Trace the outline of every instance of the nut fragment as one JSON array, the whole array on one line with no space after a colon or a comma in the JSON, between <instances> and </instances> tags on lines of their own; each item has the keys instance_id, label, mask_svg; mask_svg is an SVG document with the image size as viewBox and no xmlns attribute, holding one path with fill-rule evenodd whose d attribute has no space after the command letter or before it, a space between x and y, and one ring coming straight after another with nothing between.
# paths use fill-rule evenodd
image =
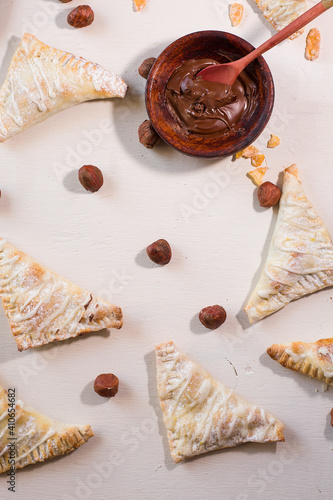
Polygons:
<instances>
[{"instance_id":1,"label":"nut fragment","mask_svg":"<svg viewBox=\"0 0 333 500\"><path fill-rule=\"evenodd\" d=\"M133 0L134 6L135 11L138 12L140 11L146 6L147 0Z\"/></svg>"},{"instance_id":2,"label":"nut fragment","mask_svg":"<svg viewBox=\"0 0 333 500\"><path fill-rule=\"evenodd\" d=\"M138 70L139 74L144 78L147 79L150 71L156 59L155 57L152 57L145 59L140 66Z\"/></svg>"},{"instance_id":3,"label":"nut fragment","mask_svg":"<svg viewBox=\"0 0 333 500\"><path fill-rule=\"evenodd\" d=\"M245 158L251 158L260 152L259 151L255 146L250 146L243 150L242 155Z\"/></svg>"},{"instance_id":4,"label":"nut fragment","mask_svg":"<svg viewBox=\"0 0 333 500\"><path fill-rule=\"evenodd\" d=\"M94 20L94 13L89 5L81 5L71 11L68 15L67 20L68 24L76 28L82 28L91 25Z\"/></svg>"},{"instance_id":5,"label":"nut fragment","mask_svg":"<svg viewBox=\"0 0 333 500\"><path fill-rule=\"evenodd\" d=\"M278 202L281 196L281 192L279 188L274 184L268 181L267 181L259 186L258 191L258 198L260 206L267 208L275 206Z\"/></svg>"},{"instance_id":6,"label":"nut fragment","mask_svg":"<svg viewBox=\"0 0 333 500\"><path fill-rule=\"evenodd\" d=\"M231 22L232 26L234 27L239 25L242 19L244 10L244 6L242 4L236 3L232 3L230 6L229 11L229 15Z\"/></svg>"},{"instance_id":7,"label":"nut fragment","mask_svg":"<svg viewBox=\"0 0 333 500\"><path fill-rule=\"evenodd\" d=\"M269 148L273 148L277 147L280 143L280 138L277 136L273 134L270 134L270 138L267 143L267 147Z\"/></svg>"},{"instance_id":8,"label":"nut fragment","mask_svg":"<svg viewBox=\"0 0 333 500\"><path fill-rule=\"evenodd\" d=\"M333 428L333 408L332 408L330 413L331 421L331 425Z\"/></svg>"},{"instance_id":9,"label":"nut fragment","mask_svg":"<svg viewBox=\"0 0 333 500\"><path fill-rule=\"evenodd\" d=\"M110 374L102 374L98 376L95 380L94 385L94 391L98 394L103 397L113 397L117 394L119 386L119 380L114 374L108 373Z\"/></svg>"},{"instance_id":10,"label":"nut fragment","mask_svg":"<svg viewBox=\"0 0 333 500\"><path fill-rule=\"evenodd\" d=\"M159 136L156 132L151 123L150 120L145 120L140 126L138 130L139 138L140 143L144 145L146 148L150 149L157 145L161 142L161 138Z\"/></svg>"},{"instance_id":11,"label":"nut fragment","mask_svg":"<svg viewBox=\"0 0 333 500\"><path fill-rule=\"evenodd\" d=\"M206 328L211 329L216 329L222 325L225 321L227 316L225 309L219 305L215 305L213 306L209 306L202 309L199 314L199 320Z\"/></svg>"},{"instance_id":12,"label":"nut fragment","mask_svg":"<svg viewBox=\"0 0 333 500\"><path fill-rule=\"evenodd\" d=\"M154 263L162 265L168 264L170 262L172 255L170 244L164 239L159 239L148 246L146 250L148 256Z\"/></svg>"},{"instance_id":13,"label":"nut fragment","mask_svg":"<svg viewBox=\"0 0 333 500\"><path fill-rule=\"evenodd\" d=\"M255 168L257 169L248 172L247 174L249 178L253 181L255 185L259 186L263 183L263 179L267 171L267 167L261 167L259 168Z\"/></svg>"},{"instance_id":14,"label":"nut fragment","mask_svg":"<svg viewBox=\"0 0 333 500\"><path fill-rule=\"evenodd\" d=\"M265 160L265 156L263 153L259 152L259 153L252 156L251 161L252 166L256 167L260 167L263 163Z\"/></svg>"},{"instance_id":15,"label":"nut fragment","mask_svg":"<svg viewBox=\"0 0 333 500\"><path fill-rule=\"evenodd\" d=\"M320 49L320 43L321 39L319 30L316 28L312 28L309 32L306 39L306 48L305 55L306 59L311 60L311 61L316 59L319 57Z\"/></svg>"},{"instance_id":16,"label":"nut fragment","mask_svg":"<svg viewBox=\"0 0 333 500\"><path fill-rule=\"evenodd\" d=\"M78 176L79 180L82 185L87 191L94 192L98 191L102 187L103 183L103 175L101 171L98 167L91 165L85 165L79 169Z\"/></svg>"}]
</instances>

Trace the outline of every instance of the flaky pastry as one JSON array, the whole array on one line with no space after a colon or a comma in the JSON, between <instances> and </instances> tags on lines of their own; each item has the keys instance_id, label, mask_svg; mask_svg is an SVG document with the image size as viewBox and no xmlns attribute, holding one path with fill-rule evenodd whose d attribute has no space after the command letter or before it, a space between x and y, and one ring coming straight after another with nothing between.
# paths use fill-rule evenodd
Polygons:
<instances>
[{"instance_id":1,"label":"flaky pastry","mask_svg":"<svg viewBox=\"0 0 333 500\"><path fill-rule=\"evenodd\" d=\"M33 347L37 347L50 342L63 340L90 332L112 327L121 329L122 323L122 313L121 309L93 295L43 266L4 240L0 238L0 293L3 305L10 324L11 330L20 351Z\"/></svg>"},{"instance_id":2,"label":"flaky pastry","mask_svg":"<svg viewBox=\"0 0 333 500\"><path fill-rule=\"evenodd\" d=\"M259 406L249 403L219 382L214 379L202 368L178 350L173 342L167 342L156 347L157 379L158 392L163 412L163 417L168 433L169 444L172 458L176 462L211 451L235 446L247 442L263 443L268 442L284 441L283 431L284 427L282 423Z\"/></svg>"},{"instance_id":3,"label":"flaky pastry","mask_svg":"<svg viewBox=\"0 0 333 500\"><path fill-rule=\"evenodd\" d=\"M287 26L305 12L307 8L306 0L255 0L259 8L262 12L264 16L278 32ZM303 33L303 28L289 38L296 38L296 37Z\"/></svg>"},{"instance_id":4,"label":"flaky pastry","mask_svg":"<svg viewBox=\"0 0 333 500\"><path fill-rule=\"evenodd\" d=\"M116 97L124 97L127 90L127 85L119 76L106 70L99 65L69 53L47 46L32 35L26 33L23 37L19 46L11 62L6 79L0 91L0 143L4 141L51 116L59 111L88 100Z\"/></svg>"},{"instance_id":5,"label":"flaky pastry","mask_svg":"<svg viewBox=\"0 0 333 500\"><path fill-rule=\"evenodd\" d=\"M258 321L282 308L290 302L329 286L333 286L333 245L329 234L323 222L306 196L300 181L298 168L294 165L285 170L283 187L278 216L267 259L258 283L251 296L245 310L251 323Z\"/></svg>"},{"instance_id":6,"label":"flaky pastry","mask_svg":"<svg viewBox=\"0 0 333 500\"><path fill-rule=\"evenodd\" d=\"M94 435L89 425L75 425L65 424L51 419L43 415L26 405L21 401L15 402L15 393L10 392L9 395L5 389L0 386L0 474L12 469L19 469L31 464L45 461L49 459L69 453L84 444L88 439Z\"/></svg>"},{"instance_id":7,"label":"flaky pastry","mask_svg":"<svg viewBox=\"0 0 333 500\"><path fill-rule=\"evenodd\" d=\"M296 342L280 345L275 344L266 350L270 357L278 362L286 368L297 371L324 382L329 385L333 385L333 338L319 340L313 343Z\"/></svg>"}]
</instances>

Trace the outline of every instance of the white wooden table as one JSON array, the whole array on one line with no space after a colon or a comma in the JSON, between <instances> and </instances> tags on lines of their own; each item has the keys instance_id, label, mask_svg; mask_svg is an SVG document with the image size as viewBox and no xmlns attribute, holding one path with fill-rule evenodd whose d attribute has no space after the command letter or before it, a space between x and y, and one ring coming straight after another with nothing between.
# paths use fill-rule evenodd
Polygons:
<instances>
[{"instance_id":1,"label":"white wooden table","mask_svg":"<svg viewBox=\"0 0 333 500\"><path fill-rule=\"evenodd\" d=\"M74 30L66 26L66 14L80 2L63 4L56 0L1 1L0 36L1 83L22 32L30 31L46 43L93 60L120 74L131 87L126 100L86 103L59 114L0 146L0 235L53 270L122 307L125 319L123 330L95 334L19 354L1 307L0 383L6 387L16 387L20 398L49 416L73 423L90 423L96 436L74 454L17 472L16 494L7 492L6 476L0 478L0 499L51 500L200 500L207 499L254 500L269 499L310 500L331 498L333 432L327 416L333 404L332 391L324 392L321 383L288 371L270 359L265 352L270 344L295 340L313 341L332 335L333 291L328 289L298 301L250 329L241 311L259 274L276 219L276 211L258 208L253 185L245 175L251 165L244 158L233 164L230 158L209 162L185 157L165 146L147 151L137 140L137 128L146 117L144 102L144 81L136 71L144 58L157 55L173 40L192 31L208 29L232 31L257 46L273 33L251 0L244 1L245 16L239 28L230 28L227 0L148 0L148 6L140 13L133 13L130 0L90 0L96 20L88 29ZM305 36L286 42L265 55L277 86L274 113L265 131L256 143L266 154L269 167L267 179L276 182L282 169L295 161L299 166L306 191L333 235L333 207L332 130L333 116L332 11L312 23L323 33L320 59L312 63L304 59ZM153 346L170 339L223 382L253 402L262 405L285 423L286 442L275 445L249 445L211 454L177 465L171 461L156 390ZM85 193L77 182L77 168L88 163L100 166L105 176L105 186L96 194ZM204 330L195 316L203 306L221 303L229 313L226 323L217 331ZM171 243L174 257L169 265L160 268L146 260L143 249L161 236ZM121 381L117 397L106 401L93 393L92 382L99 373L114 372ZM265 147L270 132L281 136L281 145L271 151Z\"/></svg>"}]
</instances>

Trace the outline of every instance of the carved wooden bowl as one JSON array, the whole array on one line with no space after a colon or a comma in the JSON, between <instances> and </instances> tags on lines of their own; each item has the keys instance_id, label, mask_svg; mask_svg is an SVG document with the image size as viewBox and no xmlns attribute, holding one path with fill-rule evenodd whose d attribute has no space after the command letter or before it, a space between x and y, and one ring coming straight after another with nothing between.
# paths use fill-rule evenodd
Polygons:
<instances>
[{"instance_id":1,"label":"carved wooden bowl","mask_svg":"<svg viewBox=\"0 0 333 500\"><path fill-rule=\"evenodd\" d=\"M245 55L254 49L252 45L238 36L229 33L217 31L200 31L185 36L175 41L162 52L155 62L148 76L146 87L146 106L148 114L154 128L164 141L183 153L197 157L214 158L231 155L243 149L252 143L261 134L268 122L272 112L274 101L274 85L272 75L262 55L249 65L246 70L257 85L258 89L258 105L251 115L237 123L235 129L225 134L207 137L190 133L177 122L168 109L165 93L165 87L173 72L187 60L192 59L211 58L225 63L224 54L233 59L237 59Z\"/></svg>"}]
</instances>

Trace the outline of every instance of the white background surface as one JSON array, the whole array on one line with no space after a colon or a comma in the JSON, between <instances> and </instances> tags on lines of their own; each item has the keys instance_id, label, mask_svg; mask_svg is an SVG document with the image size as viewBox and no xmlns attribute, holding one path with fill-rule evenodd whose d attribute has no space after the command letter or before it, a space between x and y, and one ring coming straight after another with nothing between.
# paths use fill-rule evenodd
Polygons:
<instances>
[{"instance_id":1,"label":"white background surface","mask_svg":"<svg viewBox=\"0 0 333 500\"><path fill-rule=\"evenodd\" d=\"M254 187L245 174L251 168L248 160L203 161L185 157L165 146L149 151L137 142L137 128L146 117L144 102L144 81L136 72L144 57L156 56L171 42L184 34L203 29L220 29L238 34L257 46L273 33L268 24L259 17L254 2L244 0L245 16L239 28L230 28L227 0L150 0L142 13L133 13L131 0L90 0L96 16L93 26L80 30L70 29L65 21L68 11L79 4L78 0L66 5L54 0L0 0L0 77L3 82L12 55L24 30L31 31L46 43L98 62L124 77L131 89L125 100L86 103L61 113L0 146L0 235L53 270L124 308L124 326L121 331L102 332L19 354L2 308L0 314L1 340L1 385L18 389L19 398L52 417L63 421L91 424L96 436L71 455L17 472L17 493L7 493L6 477L0 477L0 499L115 500L167 499L195 500L224 498L234 500L274 499L307 500L331 498L333 432L327 416L332 405L332 391L324 392L320 383L286 370L269 358L265 352L270 344L297 340L312 341L332 335L333 291L328 289L294 303L250 329L242 309L257 278L273 230L276 212L258 208ZM305 35L275 48L266 56L276 84L276 103L270 123L257 143L267 156L269 171L266 179L276 182L282 169L297 161L309 197L333 234L332 190L332 79L332 11L312 23L322 32L322 52L317 62L304 60ZM175 466L171 460L156 391L153 346L170 339L216 377L250 400L265 407L285 423L285 444L249 445L207 455ZM96 195L85 192L77 182L77 168L88 163L98 165L105 175L105 185ZM227 322L217 331L204 330L196 316L201 307L220 302L228 312ZM143 248L162 236L172 244L173 258L169 266L157 267L145 258ZM94 394L92 384L97 374L111 371L121 379L118 397L107 401ZM86 137L109 117L113 126L94 145ZM264 146L271 132L281 136L281 146L269 151Z\"/></svg>"}]
</instances>

